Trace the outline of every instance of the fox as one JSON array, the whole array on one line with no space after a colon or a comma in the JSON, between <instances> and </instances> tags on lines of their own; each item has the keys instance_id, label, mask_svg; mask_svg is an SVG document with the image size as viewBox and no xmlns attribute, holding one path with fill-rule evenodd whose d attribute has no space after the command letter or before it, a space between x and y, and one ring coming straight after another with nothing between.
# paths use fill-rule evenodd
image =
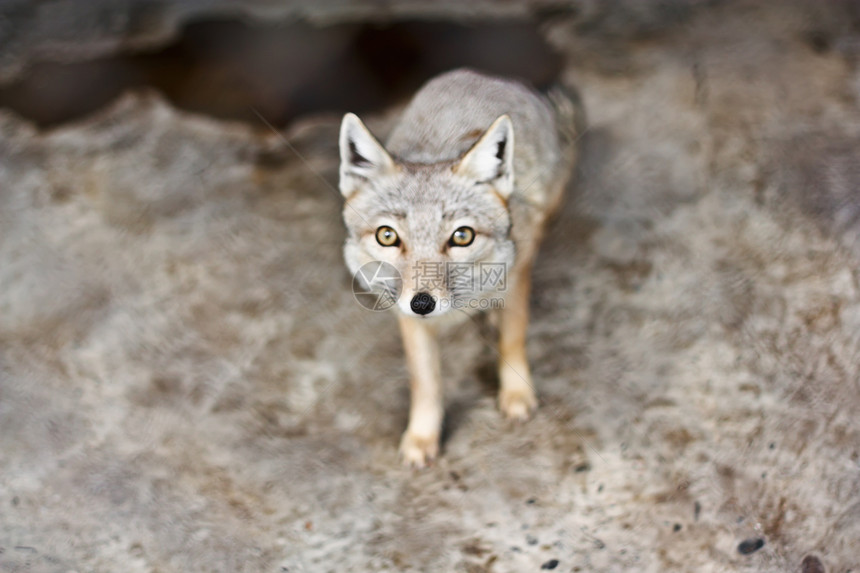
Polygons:
<instances>
[{"instance_id":1,"label":"fox","mask_svg":"<svg viewBox=\"0 0 860 573\"><path fill-rule=\"evenodd\" d=\"M584 126L580 100L572 88L557 85L544 94L523 82L463 68L447 72L429 80L408 103L383 146L353 112L342 118L339 136L339 189L344 199L343 218L347 233L343 251L347 267L354 276L367 263L390 264L402 278L392 308L397 314L410 380L409 422L400 442L399 453L404 465L421 468L438 458L444 414L443 392L438 335L440 325L460 321L484 310L497 313L499 369L498 405L503 415L515 421L527 421L538 405L526 352L532 266L549 219L558 209L577 161L577 142ZM391 281L365 287L391 291ZM475 277L477 270L495 269L486 276Z\"/></svg>"}]
</instances>

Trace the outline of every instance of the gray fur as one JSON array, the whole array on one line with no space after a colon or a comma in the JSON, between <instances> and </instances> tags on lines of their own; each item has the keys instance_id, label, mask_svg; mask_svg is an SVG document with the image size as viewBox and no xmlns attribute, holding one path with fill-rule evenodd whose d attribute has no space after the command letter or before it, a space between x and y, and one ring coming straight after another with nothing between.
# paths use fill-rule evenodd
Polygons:
<instances>
[{"instance_id":1,"label":"gray fur","mask_svg":"<svg viewBox=\"0 0 860 573\"><path fill-rule=\"evenodd\" d=\"M397 267L404 279L404 292L398 308L409 313L408 301L423 281L421 268L443 268L450 262L503 264L510 270L517 262L517 252L531 257L539 239L541 225L558 200L568 173L569 150L564 148L554 109L547 99L519 82L486 76L469 70L455 70L432 79L415 96L391 134L384 149L353 115L345 116L341 134L341 189L347 199L343 214L348 233L344 256L352 273L369 261L382 260ZM499 148L511 165L500 159L498 179L485 182L464 164L471 149L496 144L478 139L505 132L507 115L514 129L506 148ZM501 294L483 289L466 290L448 288L450 280L430 293L454 304ZM445 249L445 245L452 232L460 225L472 226L478 233L471 247ZM403 248L381 247L375 240L375 230L383 224L395 228L403 242ZM364 150L356 162L355 149ZM507 191L505 181L512 183L512 193ZM493 124L495 133L486 133Z\"/></svg>"}]
</instances>

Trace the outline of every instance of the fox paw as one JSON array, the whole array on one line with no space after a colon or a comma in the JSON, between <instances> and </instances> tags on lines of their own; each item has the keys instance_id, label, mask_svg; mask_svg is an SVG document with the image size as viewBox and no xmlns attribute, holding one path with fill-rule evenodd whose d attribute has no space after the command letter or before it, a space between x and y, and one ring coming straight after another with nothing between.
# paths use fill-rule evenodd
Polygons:
<instances>
[{"instance_id":1,"label":"fox paw","mask_svg":"<svg viewBox=\"0 0 860 573\"><path fill-rule=\"evenodd\" d=\"M415 435L407 431L402 438L399 451L402 462L405 466L416 468L421 468L425 467L433 461L438 454L439 444L438 436L430 437L424 437Z\"/></svg>"},{"instance_id":2,"label":"fox paw","mask_svg":"<svg viewBox=\"0 0 860 573\"><path fill-rule=\"evenodd\" d=\"M537 400L531 388L526 389L504 390L500 391L499 398L499 408L506 418L518 421L524 421L530 418L532 414L537 407Z\"/></svg>"}]
</instances>

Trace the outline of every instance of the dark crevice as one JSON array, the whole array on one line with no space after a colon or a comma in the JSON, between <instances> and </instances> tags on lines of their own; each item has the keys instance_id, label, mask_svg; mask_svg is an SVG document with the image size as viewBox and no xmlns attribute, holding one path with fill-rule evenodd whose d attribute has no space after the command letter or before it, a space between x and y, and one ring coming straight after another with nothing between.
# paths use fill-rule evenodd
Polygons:
<instances>
[{"instance_id":1,"label":"dark crevice","mask_svg":"<svg viewBox=\"0 0 860 573\"><path fill-rule=\"evenodd\" d=\"M405 98L429 78L445 70L463 66L525 79L540 87L552 82L561 69L562 59L544 42L536 24L520 21L495 21L470 25L437 21L406 21L383 25L363 23L315 27L306 23L254 25L232 20L209 20L187 24L176 41L154 53L120 55L79 63L37 63L11 85L0 86L0 107L6 107L44 127L55 126L95 112L129 89L155 88L179 108L220 118L259 123L253 108L279 128L302 114L325 111L362 113L382 109Z\"/></svg>"}]
</instances>

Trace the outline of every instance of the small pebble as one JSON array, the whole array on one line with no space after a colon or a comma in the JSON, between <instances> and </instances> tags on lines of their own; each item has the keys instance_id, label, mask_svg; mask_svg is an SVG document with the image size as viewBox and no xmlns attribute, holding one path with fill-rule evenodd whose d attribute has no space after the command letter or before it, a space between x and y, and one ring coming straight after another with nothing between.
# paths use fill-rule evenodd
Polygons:
<instances>
[{"instance_id":1,"label":"small pebble","mask_svg":"<svg viewBox=\"0 0 860 573\"><path fill-rule=\"evenodd\" d=\"M738 546L738 552L744 555L748 555L753 553L757 551L762 548L765 544L764 539L760 538L751 538L741 542Z\"/></svg>"},{"instance_id":2,"label":"small pebble","mask_svg":"<svg viewBox=\"0 0 860 573\"><path fill-rule=\"evenodd\" d=\"M575 473L580 473L585 472L591 469L591 468L590 464L586 462L579 465L574 468Z\"/></svg>"},{"instance_id":3,"label":"small pebble","mask_svg":"<svg viewBox=\"0 0 860 573\"><path fill-rule=\"evenodd\" d=\"M697 500L694 504L694 520L698 521L701 511L701 505Z\"/></svg>"},{"instance_id":4,"label":"small pebble","mask_svg":"<svg viewBox=\"0 0 860 573\"><path fill-rule=\"evenodd\" d=\"M538 539L531 535L527 535L526 537L526 541L528 545L537 545L538 543Z\"/></svg>"},{"instance_id":5,"label":"small pebble","mask_svg":"<svg viewBox=\"0 0 860 573\"><path fill-rule=\"evenodd\" d=\"M803 560L801 566L801 573L826 573L826 569L821 561L817 556L811 555L807 555Z\"/></svg>"},{"instance_id":6,"label":"small pebble","mask_svg":"<svg viewBox=\"0 0 860 573\"><path fill-rule=\"evenodd\" d=\"M542 564L541 569L544 570L552 570L556 568L559 564L559 560L555 559L552 559Z\"/></svg>"},{"instance_id":7,"label":"small pebble","mask_svg":"<svg viewBox=\"0 0 860 573\"><path fill-rule=\"evenodd\" d=\"M537 500L536 499L536 498L531 497L533 498L529 498L526 502L527 504L531 505L535 504Z\"/></svg>"},{"instance_id":8,"label":"small pebble","mask_svg":"<svg viewBox=\"0 0 860 573\"><path fill-rule=\"evenodd\" d=\"M673 531L676 532L680 531L682 529L682 525L678 523L675 523L673 527Z\"/></svg>"}]
</instances>

